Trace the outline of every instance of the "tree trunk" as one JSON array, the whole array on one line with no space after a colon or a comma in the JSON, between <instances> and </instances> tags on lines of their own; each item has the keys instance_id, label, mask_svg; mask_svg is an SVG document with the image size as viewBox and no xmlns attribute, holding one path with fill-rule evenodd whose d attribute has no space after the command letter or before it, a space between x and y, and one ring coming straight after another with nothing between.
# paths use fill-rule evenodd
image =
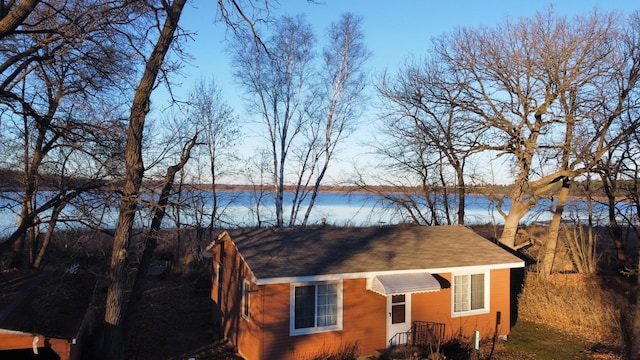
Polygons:
<instances>
[{"instance_id":1,"label":"tree trunk","mask_svg":"<svg viewBox=\"0 0 640 360\"><path fill-rule=\"evenodd\" d=\"M639 297L640 285L640 249L639 251L638 264L636 269L637 271L636 278L637 276L636 293L636 300L634 309L634 313L632 325L632 331L631 344L629 352L629 359L634 360L640 359L640 301ZM640 195L639 180L636 176L633 183L633 190L631 195L635 203L636 215L640 218ZM636 227L636 237L639 233ZM638 169L636 165L636 175Z\"/></svg>"},{"instance_id":2,"label":"tree trunk","mask_svg":"<svg viewBox=\"0 0 640 360\"><path fill-rule=\"evenodd\" d=\"M545 241L541 262L541 275L545 280L551 274L555 258L561 223L563 211L569 194L569 190L571 182L569 178L565 177L563 180L562 187L559 192L557 201L550 226L546 242Z\"/></svg>"},{"instance_id":3,"label":"tree trunk","mask_svg":"<svg viewBox=\"0 0 640 360\"><path fill-rule=\"evenodd\" d=\"M276 202L276 217L277 222L276 227L283 227L284 223L284 210L283 206L284 202L284 174L285 158L282 154L279 163L279 167L276 168L277 173L277 177L276 187L277 187L275 204ZM284 149L282 149L282 153L284 153Z\"/></svg>"},{"instance_id":4,"label":"tree trunk","mask_svg":"<svg viewBox=\"0 0 640 360\"><path fill-rule=\"evenodd\" d=\"M38 0L23 0L17 3L15 8L6 14L2 14L3 16L0 20L0 39L1 39L10 34L19 26L23 23L26 18L32 13L40 1Z\"/></svg>"},{"instance_id":5,"label":"tree trunk","mask_svg":"<svg viewBox=\"0 0 640 360\"><path fill-rule=\"evenodd\" d=\"M329 165L330 158L328 155L325 159L323 166L314 184L309 204L304 216L302 224L302 228L306 226L319 191L321 184Z\"/></svg>"},{"instance_id":6,"label":"tree trunk","mask_svg":"<svg viewBox=\"0 0 640 360\"><path fill-rule=\"evenodd\" d=\"M637 273L636 296L636 300L634 308L634 312L632 325L632 329L631 344L629 352L629 359L634 360L640 359L640 303L639 299L640 285L640 255L639 257L637 268ZM640 215L640 209L638 209L638 215Z\"/></svg>"},{"instance_id":7,"label":"tree trunk","mask_svg":"<svg viewBox=\"0 0 640 360\"><path fill-rule=\"evenodd\" d=\"M135 215L138 209L138 195L144 172L144 166L142 156L142 139L145 119L150 107L149 101L157 76L165 57L174 38L174 33L178 26L179 19L186 0L175 0L170 8L166 8L167 14L164 25L151 55L148 60L133 100L127 133L127 141L125 151L125 176L119 216L115 232L108 280L109 284L106 303L105 318L105 338L103 355L106 359L115 360L124 359L123 317L126 305L125 296L128 275L127 270L127 258L132 227Z\"/></svg>"},{"instance_id":8,"label":"tree trunk","mask_svg":"<svg viewBox=\"0 0 640 360\"><path fill-rule=\"evenodd\" d=\"M617 187L615 184L616 180L602 173L601 176L604 191L607 196L608 204L608 212L609 224L611 228L613 240L616 250L616 257L619 270L625 270L627 263L625 248L622 238L622 231L618 224L616 217L616 193Z\"/></svg>"},{"instance_id":9,"label":"tree trunk","mask_svg":"<svg viewBox=\"0 0 640 360\"><path fill-rule=\"evenodd\" d=\"M632 337L631 344L629 352L629 358L632 360L636 360L640 359L639 353L640 351L640 301L638 301L638 289L640 289L640 276L637 276L636 301L633 318L632 329ZM640 261L639 259L638 267L638 271L640 274Z\"/></svg>"},{"instance_id":10,"label":"tree trunk","mask_svg":"<svg viewBox=\"0 0 640 360\"><path fill-rule=\"evenodd\" d=\"M37 269L40 268L43 259L49 244L53 236L56 224L60 214L65 207L67 203L63 202L57 206L53 209L46 233L41 246L38 252L38 254L32 266Z\"/></svg>"},{"instance_id":11,"label":"tree trunk","mask_svg":"<svg viewBox=\"0 0 640 360\"><path fill-rule=\"evenodd\" d=\"M138 269L132 287L131 295L124 320L125 326L125 334L129 337L133 327L133 322L137 317L140 308L147 276L151 265L153 261L153 257L157 244L158 234L164 217L174 181L175 175L179 169L176 167L169 167L164 179L158 202L155 208L154 215L151 225L145 237L145 245Z\"/></svg>"},{"instance_id":12,"label":"tree trunk","mask_svg":"<svg viewBox=\"0 0 640 360\"><path fill-rule=\"evenodd\" d=\"M148 273L153 260L154 253L157 246L157 242L158 236L166 211L171 196L176 174L184 167L190 158L191 151L197 144L197 132L185 147L181 155L179 163L167 168L152 221L149 229L145 238L145 245L136 276L132 288L131 296L125 317L125 332L128 338L133 326L133 322L136 318L139 312Z\"/></svg>"},{"instance_id":13,"label":"tree trunk","mask_svg":"<svg viewBox=\"0 0 640 360\"><path fill-rule=\"evenodd\" d=\"M464 179L464 171L456 168L456 172L458 177L458 213L457 211L458 219L458 224L464 225L465 221L465 217L466 195L466 187Z\"/></svg>"},{"instance_id":14,"label":"tree trunk","mask_svg":"<svg viewBox=\"0 0 640 360\"><path fill-rule=\"evenodd\" d=\"M518 195L516 196L511 196L512 200L508 214L505 217L505 223L502 234L499 239L500 243L512 249L516 249L516 237L520 220L529 210L530 206L521 200L522 195Z\"/></svg>"}]
</instances>

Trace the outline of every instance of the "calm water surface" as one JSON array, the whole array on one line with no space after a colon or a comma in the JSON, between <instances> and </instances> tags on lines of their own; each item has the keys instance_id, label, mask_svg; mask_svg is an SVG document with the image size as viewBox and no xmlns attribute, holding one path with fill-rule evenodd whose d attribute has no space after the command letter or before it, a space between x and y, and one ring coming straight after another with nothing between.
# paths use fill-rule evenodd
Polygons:
<instances>
[{"instance_id":1,"label":"calm water surface","mask_svg":"<svg viewBox=\"0 0 640 360\"><path fill-rule=\"evenodd\" d=\"M401 214L380 203L378 198L368 194L356 193L319 193L309 219L309 224L318 224L325 220L327 224L361 226L381 224L397 224L405 220ZM256 206L257 194L249 192L226 192L218 192L218 205L220 216L218 226L253 226L257 225ZM465 212L466 224L503 223L503 218L497 211L494 204L482 195L468 195ZM7 199L6 197L17 198L19 193L4 193L4 198L0 200L0 236L6 236L14 230L18 219L19 207L17 203ZM550 200L541 200L536 208L523 219L523 223L544 222L550 220ZM262 200L260 211L260 218L263 224L271 224L275 222L274 204L273 197L267 193ZM188 210L180 210L180 222L193 225L210 223L208 218ZM108 209L100 208L101 226L107 228L114 227L117 217L117 209L115 205ZM201 192L190 201L198 203L205 213L210 213L213 203L211 193ZM578 216L585 213L586 207L583 201L572 200L566 208L565 216ZM89 218L74 207L69 205L64 214L65 219ZM137 217L137 226L144 227L150 222L151 216L143 210ZM175 219L178 215L175 209L169 209L164 226L169 227L175 226ZM293 195L285 192L285 221L289 220ZM596 205L596 211L600 217L606 214L604 205ZM303 206L297 218L301 221L307 206ZM510 204L508 198L502 208L507 212ZM41 195L43 201L54 193L45 193ZM67 226L82 226L75 222L70 222ZM175 202L183 202L188 200L175 198ZM455 208L451 211L455 218Z\"/></svg>"}]
</instances>

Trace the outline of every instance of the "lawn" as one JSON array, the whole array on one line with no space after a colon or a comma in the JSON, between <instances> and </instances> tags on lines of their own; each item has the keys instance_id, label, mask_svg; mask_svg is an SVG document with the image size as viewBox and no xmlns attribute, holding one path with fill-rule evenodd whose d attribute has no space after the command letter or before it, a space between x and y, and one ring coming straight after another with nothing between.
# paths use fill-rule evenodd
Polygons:
<instances>
[{"instance_id":1,"label":"lawn","mask_svg":"<svg viewBox=\"0 0 640 360\"><path fill-rule=\"evenodd\" d=\"M499 340L492 358L499 360L518 360L522 359L555 360L623 359L624 355L621 349L617 349L600 344L591 343L577 336L564 333L558 330L545 325L521 320L513 327L509 339L506 343ZM483 344L482 358L487 359L490 352L491 342Z\"/></svg>"}]
</instances>

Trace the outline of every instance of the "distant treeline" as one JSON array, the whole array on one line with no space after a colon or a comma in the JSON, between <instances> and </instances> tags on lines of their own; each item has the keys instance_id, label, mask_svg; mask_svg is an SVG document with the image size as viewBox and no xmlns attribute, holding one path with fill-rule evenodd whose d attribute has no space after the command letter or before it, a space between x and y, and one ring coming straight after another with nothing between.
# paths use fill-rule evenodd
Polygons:
<instances>
[{"instance_id":1,"label":"distant treeline","mask_svg":"<svg viewBox=\"0 0 640 360\"><path fill-rule=\"evenodd\" d=\"M0 169L0 191L23 191L24 172L8 169ZM592 197L600 197L605 196L602 181L598 180L592 180L588 182L575 180L571 185L570 194L574 197L580 197L585 196L585 189L589 189ZM467 186L467 194L509 194L513 185L486 185L482 186ZM270 185L224 184L217 184L216 191L231 191L248 192L257 191L261 188L266 192L271 190ZM322 185L320 192L348 193L364 193L369 192L355 185ZM374 188L378 191L388 193L411 193L420 194L424 191L419 187L404 187L382 185L367 187ZM60 180L58 176L47 174L40 174L38 178L40 189L55 189L59 187ZM87 186L88 180L80 178L69 178L64 181L65 188L81 188ZM105 188L118 189L120 184L117 180L112 181L102 180L102 184ZM190 188L206 191L211 189L211 184L195 184ZM633 181L620 181L620 189L630 189L633 185ZM159 187L160 183L149 181L145 183L147 188ZM295 191L294 186L286 186L284 191ZM447 187L446 192L453 193L456 189ZM549 196L553 195L555 189L549 190ZM95 180L92 187L96 187ZM441 192L445 192L444 187Z\"/></svg>"}]
</instances>

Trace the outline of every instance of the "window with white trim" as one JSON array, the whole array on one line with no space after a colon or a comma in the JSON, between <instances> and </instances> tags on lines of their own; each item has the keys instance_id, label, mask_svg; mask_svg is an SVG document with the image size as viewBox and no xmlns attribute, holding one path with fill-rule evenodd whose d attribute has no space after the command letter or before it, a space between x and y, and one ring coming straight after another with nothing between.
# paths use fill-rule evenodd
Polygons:
<instances>
[{"instance_id":1,"label":"window with white trim","mask_svg":"<svg viewBox=\"0 0 640 360\"><path fill-rule=\"evenodd\" d=\"M317 332L341 330L342 326L342 282L319 282L315 283L292 284L291 293L291 312L290 331L291 335L299 335Z\"/></svg>"},{"instance_id":2,"label":"window with white trim","mask_svg":"<svg viewBox=\"0 0 640 360\"><path fill-rule=\"evenodd\" d=\"M488 284L489 277L488 273L478 273L474 274L453 275L453 314L460 315L479 313L485 313L489 311Z\"/></svg>"},{"instance_id":3,"label":"window with white trim","mask_svg":"<svg viewBox=\"0 0 640 360\"><path fill-rule=\"evenodd\" d=\"M251 285L249 281L245 279L244 279L242 283L242 315L247 321L250 317L250 293L251 293L250 289Z\"/></svg>"}]
</instances>

